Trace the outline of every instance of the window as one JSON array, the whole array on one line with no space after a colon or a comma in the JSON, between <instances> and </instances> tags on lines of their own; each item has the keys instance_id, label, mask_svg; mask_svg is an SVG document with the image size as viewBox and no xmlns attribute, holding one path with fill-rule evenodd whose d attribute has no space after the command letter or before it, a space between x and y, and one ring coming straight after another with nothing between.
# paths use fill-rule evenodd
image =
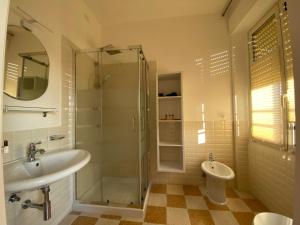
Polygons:
<instances>
[{"instance_id":1,"label":"window","mask_svg":"<svg viewBox=\"0 0 300 225\"><path fill-rule=\"evenodd\" d=\"M295 113L293 64L291 42L290 35L288 29L288 20L286 3L279 1L279 9L277 6L249 32L250 72L251 108L251 133L253 139L281 146L292 147L296 144L294 138L295 130Z\"/></svg>"}]
</instances>

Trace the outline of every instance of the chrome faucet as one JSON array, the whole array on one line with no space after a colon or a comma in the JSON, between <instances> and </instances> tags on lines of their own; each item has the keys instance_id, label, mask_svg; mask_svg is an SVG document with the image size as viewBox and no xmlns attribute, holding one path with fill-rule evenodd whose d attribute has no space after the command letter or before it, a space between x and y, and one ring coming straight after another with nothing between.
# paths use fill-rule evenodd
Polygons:
<instances>
[{"instance_id":1,"label":"chrome faucet","mask_svg":"<svg viewBox=\"0 0 300 225\"><path fill-rule=\"evenodd\" d=\"M43 143L42 142L38 142L36 143L30 143L28 147L27 156L27 160L28 162L32 162L36 160L36 155L37 153L44 154L45 152L45 150L43 149L38 149L37 150L36 145Z\"/></svg>"},{"instance_id":2,"label":"chrome faucet","mask_svg":"<svg viewBox=\"0 0 300 225\"><path fill-rule=\"evenodd\" d=\"M209 154L208 158L209 162L213 162L214 160L213 153L209 153Z\"/></svg>"}]
</instances>

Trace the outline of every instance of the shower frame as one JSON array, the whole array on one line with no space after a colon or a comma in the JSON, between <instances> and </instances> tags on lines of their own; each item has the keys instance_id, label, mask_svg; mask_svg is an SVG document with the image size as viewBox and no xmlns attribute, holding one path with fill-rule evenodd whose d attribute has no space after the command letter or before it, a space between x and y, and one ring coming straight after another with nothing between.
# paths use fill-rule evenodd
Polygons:
<instances>
[{"instance_id":1,"label":"shower frame","mask_svg":"<svg viewBox=\"0 0 300 225\"><path fill-rule=\"evenodd\" d=\"M137 89L138 91L137 106L139 126L138 133L138 140L139 174L138 178L139 190L138 196L140 205L142 206L142 209L128 208L112 206L101 205L97 205L86 203L82 203L77 197L77 178L75 175L74 184L75 188L74 193L74 202L73 209L78 209L82 211L93 212L111 212L112 210L117 212L121 215L130 215L134 217L140 217L140 213L145 211L145 202L147 202L150 184L149 179L149 164L146 165L146 175L144 179L146 187L142 187L143 182L142 171L144 169L142 164L143 160L142 156L141 135L141 130L143 125L145 130L146 148L145 153L147 160L147 164L149 161L149 130L148 123L150 107L149 101L150 97L149 88L149 81L147 72L149 68L149 66L142 48L139 44L134 46L130 46L126 49L122 48L114 48L109 50L124 51L132 50L136 50L137 55L138 85ZM103 48L89 49L79 50L75 51L74 55L75 81L77 76L76 69L76 60L77 54L81 54L83 53L88 54L93 53L97 54L98 66L98 70L102 65L102 53L108 51L104 46ZM143 121L144 125L141 124L141 97L145 98L144 99L144 119ZM145 90L143 96L141 96L141 84L143 81ZM77 134L76 128L77 126L77 119L75 119L75 142L76 144ZM144 77L142 77L141 67L143 62L145 63L143 74L144 72ZM77 87L76 89L77 82L75 82L75 98L77 98ZM100 115L102 118L102 108L103 103L101 99L100 110L101 112ZM75 110L75 118L77 118L77 110ZM77 108L77 100L75 103L75 108ZM101 117L101 130L103 121ZM101 194L103 196L103 189ZM143 197L143 191L145 194ZM101 96L102 99L102 93Z\"/></svg>"}]
</instances>

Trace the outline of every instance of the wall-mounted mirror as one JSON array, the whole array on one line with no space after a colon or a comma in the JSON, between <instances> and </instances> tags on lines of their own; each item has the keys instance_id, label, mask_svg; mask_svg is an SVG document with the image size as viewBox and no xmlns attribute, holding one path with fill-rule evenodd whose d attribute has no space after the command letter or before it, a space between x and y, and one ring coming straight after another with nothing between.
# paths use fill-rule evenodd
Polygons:
<instances>
[{"instance_id":1,"label":"wall-mounted mirror","mask_svg":"<svg viewBox=\"0 0 300 225\"><path fill-rule=\"evenodd\" d=\"M19 100L33 100L40 97L46 90L48 85L49 67L49 59L46 50L37 37L31 32L19 26L9 25L7 31L5 66L4 93Z\"/></svg>"}]
</instances>

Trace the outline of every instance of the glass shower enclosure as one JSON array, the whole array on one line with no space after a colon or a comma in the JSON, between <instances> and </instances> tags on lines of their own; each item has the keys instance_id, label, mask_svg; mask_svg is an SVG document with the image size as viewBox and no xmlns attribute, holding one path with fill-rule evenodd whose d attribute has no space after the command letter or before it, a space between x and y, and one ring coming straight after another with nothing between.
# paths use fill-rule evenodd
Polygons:
<instances>
[{"instance_id":1,"label":"glass shower enclosure","mask_svg":"<svg viewBox=\"0 0 300 225\"><path fill-rule=\"evenodd\" d=\"M81 203L101 205L132 207L138 208L142 207L148 185L148 156L147 113L148 109L147 102L148 97L147 76L147 63L140 47L124 49L106 48L94 50L84 50L76 53L76 129L76 148L90 151L91 159L87 166L78 172L76 176L76 198Z\"/></svg>"}]
</instances>

